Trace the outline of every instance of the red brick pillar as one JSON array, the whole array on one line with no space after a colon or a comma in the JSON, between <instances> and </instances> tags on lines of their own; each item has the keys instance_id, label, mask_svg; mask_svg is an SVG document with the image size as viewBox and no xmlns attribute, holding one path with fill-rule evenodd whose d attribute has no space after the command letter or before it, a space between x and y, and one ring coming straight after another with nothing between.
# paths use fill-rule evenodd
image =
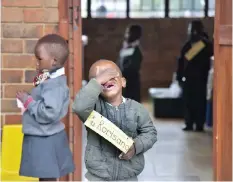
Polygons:
<instances>
[{"instance_id":1,"label":"red brick pillar","mask_svg":"<svg viewBox=\"0 0 233 182\"><path fill-rule=\"evenodd\" d=\"M32 89L32 81L35 74L35 59L33 53L35 44L38 38L48 33L54 33L58 31L58 0L2 0L2 40L1 81L2 85L1 86L1 126L5 124L21 123L20 111L17 107L16 103L15 94L17 90L22 89L26 91Z\"/></svg>"}]
</instances>

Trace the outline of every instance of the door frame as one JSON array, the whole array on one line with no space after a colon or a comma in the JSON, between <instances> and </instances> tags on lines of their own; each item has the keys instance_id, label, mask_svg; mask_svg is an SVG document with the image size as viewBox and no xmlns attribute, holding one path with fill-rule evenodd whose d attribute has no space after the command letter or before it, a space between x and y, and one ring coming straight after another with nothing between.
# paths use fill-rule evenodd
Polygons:
<instances>
[{"instance_id":1,"label":"door frame","mask_svg":"<svg viewBox=\"0 0 233 182\"><path fill-rule=\"evenodd\" d=\"M82 84L82 28L81 5L81 0L58 0L59 22L59 34L64 37L67 41L69 45L69 51L70 49L69 57L67 63L65 67L66 71L68 85L70 89L70 95L71 101L68 113L64 120L64 123L66 127L66 131L69 137L69 141L70 147L73 153L73 157L74 161L76 167L74 173L71 174L60 179L62 181L82 181L82 123L78 117L72 111L72 106L75 95L81 88Z\"/></svg>"}]
</instances>

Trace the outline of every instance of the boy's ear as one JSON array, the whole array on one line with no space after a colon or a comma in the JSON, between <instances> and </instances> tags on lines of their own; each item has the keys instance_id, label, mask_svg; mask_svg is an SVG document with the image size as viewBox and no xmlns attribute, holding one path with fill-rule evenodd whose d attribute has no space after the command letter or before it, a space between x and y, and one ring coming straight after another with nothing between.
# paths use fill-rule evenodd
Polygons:
<instances>
[{"instance_id":1,"label":"boy's ear","mask_svg":"<svg viewBox=\"0 0 233 182\"><path fill-rule=\"evenodd\" d=\"M54 58L53 60L52 58L52 64L53 66L57 66L58 65L58 61Z\"/></svg>"},{"instance_id":2,"label":"boy's ear","mask_svg":"<svg viewBox=\"0 0 233 182\"><path fill-rule=\"evenodd\" d=\"M123 76L121 79L122 83L122 87L125 88L126 86L126 80Z\"/></svg>"}]
</instances>

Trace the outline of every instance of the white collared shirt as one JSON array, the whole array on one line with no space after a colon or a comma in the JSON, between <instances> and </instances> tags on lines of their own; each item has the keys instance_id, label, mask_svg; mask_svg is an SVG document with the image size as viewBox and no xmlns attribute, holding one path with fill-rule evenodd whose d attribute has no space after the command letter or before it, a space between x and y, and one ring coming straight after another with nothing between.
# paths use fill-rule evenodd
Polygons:
<instances>
[{"instance_id":1,"label":"white collared shirt","mask_svg":"<svg viewBox=\"0 0 233 182\"><path fill-rule=\"evenodd\" d=\"M55 71L57 72L52 73L50 76L50 78L55 78L65 74L65 68L63 67L57 70Z\"/></svg>"},{"instance_id":2,"label":"white collared shirt","mask_svg":"<svg viewBox=\"0 0 233 182\"><path fill-rule=\"evenodd\" d=\"M122 95L122 104L126 102L126 100ZM110 103L106 102L108 105L112 106Z\"/></svg>"}]
</instances>

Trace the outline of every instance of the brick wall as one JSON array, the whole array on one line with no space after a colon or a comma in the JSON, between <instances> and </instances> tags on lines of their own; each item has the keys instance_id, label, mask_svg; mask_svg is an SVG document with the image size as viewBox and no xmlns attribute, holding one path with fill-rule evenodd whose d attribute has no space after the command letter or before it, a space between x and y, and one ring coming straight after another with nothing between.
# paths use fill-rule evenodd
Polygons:
<instances>
[{"instance_id":1,"label":"brick wall","mask_svg":"<svg viewBox=\"0 0 233 182\"><path fill-rule=\"evenodd\" d=\"M87 79L87 74L91 64L95 61L101 58L104 58L116 61L120 49L125 28L130 24L136 23L141 25L143 29L142 48L144 58L142 66L141 75L143 97L147 97L147 91L149 87L159 87L168 86L172 80L172 75L176 68L176 58L179 54L181 48L187 38L187 27L191 19L179 18L181 19L83 19L83 33L89 37L89 42L85 49L85 76ZM213 34L213 18L208 18L203 20L205 26L211 38Z\"/></svg>"},{"instance_id":2,"label":"brick wall","mask_svg":"<svg viewBox=\"0 0 233 182\"><path fill-rule=\"evenodd\" d=\"M58 31L58 0L2 0L2 38L2 45L1 49L2 53L1 70L1 115L1 124L7 124L20 123L21 121L20 112L16 105L15 94L17 90L30 90L32 87L32 81L35 74L35 59L33 53L35 44L38 38L48 33L54 33Z\"/></svg>"}]
</instances>

